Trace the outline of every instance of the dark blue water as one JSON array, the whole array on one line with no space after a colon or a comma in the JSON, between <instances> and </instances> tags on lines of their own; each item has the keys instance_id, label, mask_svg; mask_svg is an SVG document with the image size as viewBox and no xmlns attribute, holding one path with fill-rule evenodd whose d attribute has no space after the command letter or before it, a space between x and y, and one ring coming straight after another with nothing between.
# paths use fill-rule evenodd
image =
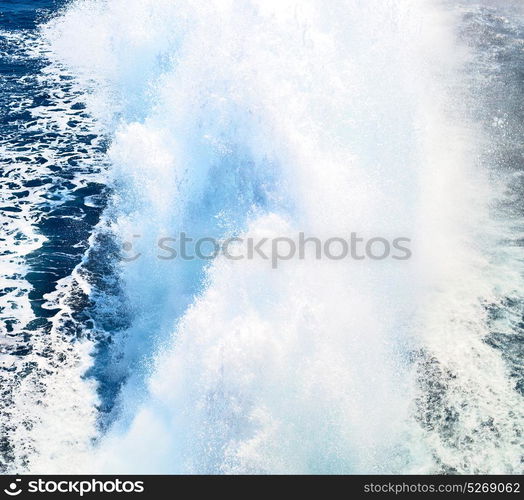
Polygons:
<instances>
[{"instance_id":1,"label":"dark blue water","mask_svg":"<svg viewBox=\"0 0 524 500\"><path fill-rule=\"evenodd\" d=\"M63 6L67 0L3 0L0 3L0 25L2 29L9 30L23 30L34 29L38 22L49 17L52 13Z\"/></svg>"},{"instance_id":2,"label":"dark blue water","mask_svg":"<svg viewBox=\"0 0 524 500\"><path fill-rule=\"evenodd\" d=\"M104 170L105 140L96 133L86 112L81 91L75 88L72 77L65 73L51 76L44 74L48 64L45 48L37 40L37 26L55 14L66 2L62 0L4 1L0 2L0 143L1 147L0 166L0 212L2 231L0 236L3 280L0 289L0 383L2 387L0 449L0 472L13 460L13 449L6 436L22 423L8 422L15 390L21 379L43 380L50 373L49 360L53 369L59 370L66 358L50 335L54 320L59 322L61 334L68 342L89 334L88 299L73 278L67 287L67 295L60 306L47 303L48 294L55 292L62 279L70 277L87 253L90 238L103 210L106 196L100 175ZM90 267L87 258L84 273L91 273L91 279L105 272L101 263ZM30 310L23 311L22 298L28 299Z\"/></svg>"}]
</instances>

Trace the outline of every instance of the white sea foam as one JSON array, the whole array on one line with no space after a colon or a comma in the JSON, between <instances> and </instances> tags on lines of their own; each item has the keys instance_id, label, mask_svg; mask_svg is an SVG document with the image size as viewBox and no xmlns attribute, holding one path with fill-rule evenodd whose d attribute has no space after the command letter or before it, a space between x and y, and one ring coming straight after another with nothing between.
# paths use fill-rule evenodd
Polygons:
<instances>
[{"instance_id":1,"label":"white sea foam","mask_svg":"<svg viewBox=\"0 0 524 500\"><path fill-rule=\"evenodd\" d=\"M87 0L75 3L44 30L56 59L71 67L90 89L89 108L115 135L110 153L116 195L113 202L114 228L125 240L136 234L135 248L144 257L121 268L127 296L135 312L135 322L118 345L123 351L117 370L128 373L128 381L121 393L111 429L94 450L101 472L291 472L436 472L443 468L460 472L514 472L519 470L523 410L500 353L484 342L490 330L485 305L498 304L521 288L516 255L496 242L510 230L488 212L504 187L493 184L477 160L483 134L464 118L465 91L460 84L467 53L455 40L453 29L460 22L446 8L431 1L249 1ZM194 235L287 235L301 230L323 237L358 232L370 236L407 236L414 242L411 262L288 262L276 271L263 262L217 260L206 270L198 263L159 261L150 251L156 238L186 230ZM58 471L48 458L45 468Z\"/></svg>"}]
</instances>

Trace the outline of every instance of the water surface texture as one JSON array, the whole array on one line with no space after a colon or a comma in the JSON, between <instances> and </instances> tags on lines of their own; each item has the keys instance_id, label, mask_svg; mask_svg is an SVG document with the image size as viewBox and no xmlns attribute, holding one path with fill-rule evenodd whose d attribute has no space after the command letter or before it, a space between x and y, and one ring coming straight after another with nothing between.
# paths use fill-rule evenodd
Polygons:
<instances>
[{"instance_id":1,"label":"water surface texture","mask_svg":"<svg viewBox=\"0 0 524 500\"><path fill-rule=\"evenodd\" d=\"M524 7L518 1L358 0L35 0L0 0L0 471L4 473L461 473L522 473L524 409L523 330ZM264 260L161 260L155 246L158 239L185 231L195 237L279 237L303 232L322 238L352 234L411 239L411 260L288 260L275 269Z\"/></svg>"}]
</instances>

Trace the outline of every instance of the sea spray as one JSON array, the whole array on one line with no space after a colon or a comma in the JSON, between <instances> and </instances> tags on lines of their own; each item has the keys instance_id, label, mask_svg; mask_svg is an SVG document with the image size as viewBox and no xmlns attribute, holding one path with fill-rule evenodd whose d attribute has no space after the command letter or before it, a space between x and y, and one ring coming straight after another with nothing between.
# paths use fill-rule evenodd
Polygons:
<instances>
[{"instance_id":1,"label":"sea spray","mask_svg":"<svg viewBox=\"0 0 524 500\"><path fill-rule=\"evenodd\" d=\"M316 1L119 1L92 1L76 2L43 30L57 59L73 70L89 91L88 108L114 137L109 153L114 197L106 215L112 229L123 241L139 233L136 251L147 248L162 235L183 231L218 238L234 235L279 237L303 231L323 237L354 232L410 237L414 243L410 262L289 262L275 270L255 261L165 262L152 257L121 265L122 288L134 314L131 326L117 335L108 367L119 374L122 386L111 416L112 426L93 451L103 472L317 473L430 472L511 472L519 468L520 402L500 352L485 343L490 324L486 305L503 301L521 282L500 283L514 263L496 257L501 224L488 210L502 190L492 184L478 157L484 133L468 120L464 103L473 102L461 82L469 55L455 37L461 14L433 1Z\"/></svg>"}]
</instances>

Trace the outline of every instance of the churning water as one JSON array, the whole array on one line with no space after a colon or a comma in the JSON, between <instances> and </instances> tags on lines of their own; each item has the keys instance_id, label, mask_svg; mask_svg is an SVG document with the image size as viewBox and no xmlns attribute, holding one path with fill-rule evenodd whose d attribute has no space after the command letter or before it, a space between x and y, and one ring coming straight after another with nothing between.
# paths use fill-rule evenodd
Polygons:
<instances>
[{"instance_id":1,"label":"churning water","mask_svg":"<svg viewBox=\"0 0 524 500\"><path fill-rule=\"evenodd\" d=\"M522 473L523 392L522 363L522 240L524 144L524 11L518 2L410 0L82 0L67 2L0 2L1 217L0 338L0 466L4 472L209 473ZM151 250L158 238L182 232L221 239L229 236L276 237L304 231L325 238L353 233L410 237L413 257L407 262L289 260L276 269L261 260L162 261ZM120 261L122 243L131 240L142 258L126 263Z\"/></svg>"}]
</instances>

